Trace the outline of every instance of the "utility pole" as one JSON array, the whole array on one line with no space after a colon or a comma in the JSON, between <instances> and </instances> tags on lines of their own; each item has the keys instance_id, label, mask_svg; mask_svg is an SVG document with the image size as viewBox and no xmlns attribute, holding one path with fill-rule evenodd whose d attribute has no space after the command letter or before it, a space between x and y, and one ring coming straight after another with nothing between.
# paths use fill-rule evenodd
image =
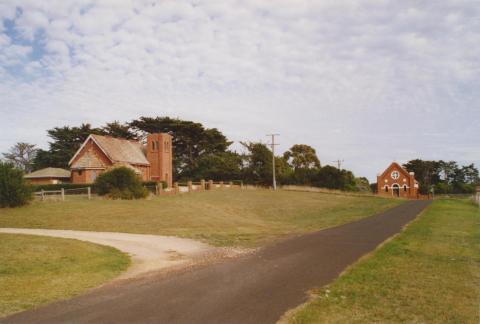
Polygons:
<instances>
[{"instance_id":1,"label":"utility pole","mask_svg":"<svg viewBox=\"0 0 480 324\"><path fill-rule=\"evenodd\" d=\"M272 165L273 171L272 169L273 179L273 190L276 190L277 188L276 179L275 160L275 146L280 145L277 143L275 143L275 136L279 136L279 134L268 134L267 136L271 137L271 143L268 145L271 145L272 153Z\"/></svg>"},{"instance_id":2,"label":"utility pole","mask_svg":"<svg viewBox=\"0 0 480 324\"><path fill-rule=\"evenodd\" d=\"M337 159L339 160L331 161L337 163L337 167L340 171L341 168L341 164L345 161L343 160Z\"/></svg>"}]
</instances>

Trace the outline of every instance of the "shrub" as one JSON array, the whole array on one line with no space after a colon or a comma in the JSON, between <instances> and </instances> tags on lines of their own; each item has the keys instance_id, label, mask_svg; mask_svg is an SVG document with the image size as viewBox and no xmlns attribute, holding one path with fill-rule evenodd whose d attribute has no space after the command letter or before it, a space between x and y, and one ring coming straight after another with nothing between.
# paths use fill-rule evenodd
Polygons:
<instances>
[{"instance_id":1,"label":"shrub","mask_svg":"<svg viewBox=\"0 0 480 324\"><path fill-rule=\"evenodd\" d=\"M102 196L106 195L114 199L135 199L144 198L148 195L148 191L143 187L141 179L137 176L133 170L125 167L118 167L99 175L95 182L96 193Z\"/></svg>"},{"instance_id":2,"label":"shrub","mask_svg":"<svg viewBox=\"0 0 480 324\"><path fill-rule=\"evenodd\" d=\"M11 164L0 162L0 207L15 207L24 205L29 202L32 198L32 188L24 179L22 170L17 169Z\"/></svg>"}]
</instances>

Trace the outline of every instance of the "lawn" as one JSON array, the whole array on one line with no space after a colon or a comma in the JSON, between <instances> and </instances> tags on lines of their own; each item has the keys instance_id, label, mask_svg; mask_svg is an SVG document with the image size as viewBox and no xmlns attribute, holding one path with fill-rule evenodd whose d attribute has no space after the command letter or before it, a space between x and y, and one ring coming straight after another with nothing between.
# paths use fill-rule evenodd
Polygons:
<instances>
[{"instance_id":1,"label":"lawn","mask_svg":"<svg viewBox=\"0 0 480 324\"><path fill-rule=\"evenodd\" d=\"M124 201L78 199L64 202L35 202L26 207L0 210L0 227L63 229L171 235L198 239L217 246L244 246L248 247L262 245L265 241L288 235L308 232L338 225L363 218L402 203L401 200L384 199L370 196L362 197L356 196L301 192L258 190L219 190L172 196L155 197L150 200Z\"/></svg>"},{"instance_id":2,"label":"lawn","mask_svg":"<svg viewBox=\"0 0 480 324\"><path fill-rule=\"evenodd\" d=\"M403 232L370 255L351 267L338 279L330 285L315 292L311 301L287 316L287 321L293 323L444 323L480 323L480 209L467 200L436 200L419 219L414 222Z\"/></svg>"},{"instance_id":3,"label":"lawn","mask_svg":"<svg viewBox=\"0 0 480 324\"><path fill-rule=\"evenodd\" d=\"M92 244L73 240L20 235L0 234L0 317L17 312L43 304L77 295L85 290L99 285L114 277L127 268L130 262L128 256L112 248Z\"/></svg>"}]
</instances>

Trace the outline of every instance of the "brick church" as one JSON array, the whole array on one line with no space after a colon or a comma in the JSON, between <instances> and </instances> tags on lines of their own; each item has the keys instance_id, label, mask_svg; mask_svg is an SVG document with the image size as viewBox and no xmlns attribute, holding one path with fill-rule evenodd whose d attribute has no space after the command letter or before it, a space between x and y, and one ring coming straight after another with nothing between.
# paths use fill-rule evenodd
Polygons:
<instances>
[{"instance_id":1,"label":"brick church","mask_svg":"<svg viewBox=\"0 0 480 324\"><path fill-rule=\"evenodd\" d=\"M69 162L72 183L90 183L94 182L97 176L103 172L115 167L123 166L131 169L145 181L165 181L171 188L173 171L172 160L172 136L166 133L148 134L146 146L137 141L97 135L90 135L81 146Z\"/></svg>"},{"instance_id":2,"label":"brick church","mask_svg":"<svg viewBox=\"0 0 480 324\"><path fill-rule=\"evenodd\" d=\"M418 183L415 179L414 174L415 173L406 171L402 166L395 162L393 162L385 171L377 176L377 189L378 195L390 197L397 197L415 199L419 198L418 191Z\"/></svg>"}]
</instances>

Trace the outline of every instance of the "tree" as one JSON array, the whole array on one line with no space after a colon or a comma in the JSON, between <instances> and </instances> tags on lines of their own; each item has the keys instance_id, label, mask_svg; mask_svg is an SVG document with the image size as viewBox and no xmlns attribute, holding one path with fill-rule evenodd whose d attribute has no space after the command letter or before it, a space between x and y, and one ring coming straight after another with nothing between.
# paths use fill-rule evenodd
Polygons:
<instances>
[{"instance_id":1,"label":"tree","mask_svg":"<svg viewBox=\"0 0 480 324\"><path fill-rule=\"evenodd\" d=\"M248 153L244 155L244 158L246 166L244 170L244 177L245 181L252 183L264 185L271 185L272 183L273 172L272 171L272 153L265 144L259 143L245 143L241 143L248 151Z\"/></svg>"},{"instance_id":2,"label":"tree","mask_svg":"<svg viewBox=\"0 0 480 324\"><path fill-rule=\"evenodd\" d=\"M105 133L100 128L92 128L90 124L83 124L78 127L71 127L67 126L61 127L56 127L47 131L48 135L53 141L49 143L49 151L40 151L37 157L34 161L34 169L38 169L46 167L53 167L66 168L68 167L68 163L73 156L90 134L96 134L101 135Z\"/></svg>"},{"instance_id":3,"label":"tree","mask_svg":"<svg viewBox=\"0 0 480 324\"><path fill-rule=\"evenodd\" d=\"M323 167L319 170L317 178L315 180L314 185L320 187L343 190L351 191L355 191L355 178L352 172L347 170L340 170L332 166L327 165Z\"/></svg>"},{"instance_id":4,"label":"tree","mask_svg":"<svg viewBox=\"0 0 480 324\"><path fill-rule=\"evenodd\" d=\"M8 153L2 153L6 161L13 164L17 168L27 173L32 171L33 162L35 157L38 150L35 145L23 142L20 142L11 147Z\"/></svg>"},{"instance_id":5,"label":"tree","mask_svg":"<svg viewBox=\"0 0 480 324\"><path fill-rule=\"evenodd\" d=\"M435 188L435 192L444 194L449 193L469 193L475 191L475 184L479 182L479 170L472 164L460 167L456 161L426 161L418 159L414 159L403 165L408 171L415 172L415 177L420 183L419 189L420 193L425 194L429 192L432 186Z\"/></svg>"},{"instance_id":6,"label":"tree","mask_svg":"<svg viewBox=\"0 0 480 324\"><path fill-rule=\"evenodd\" d=\"M372 192L372 190L369 182L367 178L363 177L357 177L354 179L355 185L355 191L364 192Z\"/></svg>"},{"instance_id":7,"label":"tree","mask_svg":"<svg viewBox=\"0 0 480 324\"><path fill-rule=\"evenodd\" d=\"M296 144L291 147L290 150L284 153L284 158L295 170L300 169L312 169L316 168L316 169L320 168L320 162L316 154L315 149L310 146L303 144Z\"/></svg>"},{"instance_id":8,"label":"tree","mask_svg":"<svg viewBox=\"0 0 480 324\"><path fill-rule=\"evenodd\" d=\"M195 170L197 170L199 158L205 154L211 154L224 153L231 144L223 134L215 128L209 129L198 123L165 117L142 117L129 123L130 127L141 136L150 133L155 133L162 132L171 134L173 137L173 158L175 178L178 179L195 177Z\"/></svg>"},{"instance_id":9,"label":"tree","mask_svg":"<svg viewBox=\"0 0 480 324\"><path fill-rule=\"evenodd\" d=\"M9 163L0 162L0 207L15 207L24 205L28 203L32 198L32 190L31 186L26 183L24 179L24 173L19 169L15 168L13 164Z\"/></svg>"},{"instance_id":10,"label":"tree","mask_svg":"<svg viewBox=\"0 0 480 324\"><path fill-rule=\"evenodd\" d=\"M441 164L437 161L426 161L417 159L406 162L403 166L407 171L415 173L415 177L419 184L419 190L421 194L428 194L432 185L436 185L441 181L440 176L441 168Z\"/></svg>"},{"instance_id":11,"label":"tree","mask_svg":"<svg viewBox=\"0 0 480 324\"><path fill-rule=\"evenodd\" d=\"M118 121L113 121L115 122L108 123L103 127L101 128L101 132L105 135L120 138L132 140L136 140L138 139L137 135L131 128L129 124L122 124Z\"/></svg>"},{"instance_id":12,"label":"tree","mask_svg":"<svg viewBox=\"0 0 480 324\"><path fill-rule=\"evenodd\" d=\"M216 153L205 154L199 157L196 170L194 172L194 179L196 180L205 179L219 181L223 181L236 180L241 178L242 157L238 154L233 152L222 152Z\"/></svg>"}]
</instances>

